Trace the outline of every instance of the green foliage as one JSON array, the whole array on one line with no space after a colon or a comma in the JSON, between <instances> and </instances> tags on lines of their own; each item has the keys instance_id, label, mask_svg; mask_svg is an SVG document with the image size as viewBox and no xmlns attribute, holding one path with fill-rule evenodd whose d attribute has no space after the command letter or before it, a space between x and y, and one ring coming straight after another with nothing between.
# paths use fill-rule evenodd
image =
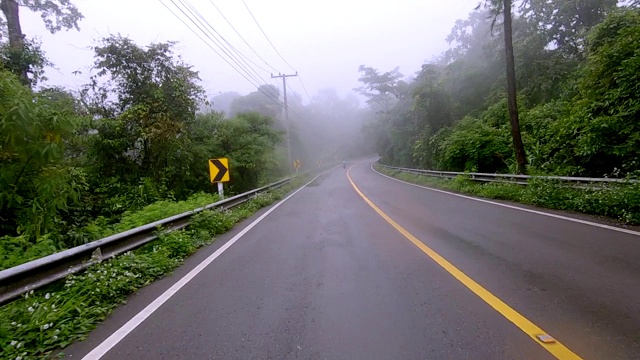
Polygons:
<instances>
[{"instance_id":1,"label":"green foliage","mask_svg":"<svg viewBox=\"0 0 640 360\"><path fill-rule=\"evenodd\" d=\"M208 178L207 159L226 156L232 159L232 179L226 193L241 192L258 187L271 176L270 169L274 167L274 151L282 136L273 119L256 113L240 114L228 121L219 113L195 114L203 95L197 73L172 53L173 42L140 47L127 38L112 36L102 40L96 48L95 74L80 93L80 99L61 88L44 88L35 94L8 71L0 70L0 233L3 248L19 254L7 254L0 262L3 268L63 249L215 202L218 196L205 194L216 192ZM43 11L54 2L31 2ZM73 6L65 0L63 6Z\"/></svg>"},{"instance_id":2,"label":"green foliage","mask_svg":"<svg viewBox=\"0 0 640 360\"><path fill-rule=\"evenodd\" d=\"M489 173L498 172L506 168L506 158L509 158L512 153L509 142L509 131L504 127L498 128L492 127L480 120L468 117L459 121L453 128L450 136L441 144L443 151L440 163L440 167L450 169L456 171L489 172Z\"/></svg>"},{"instance_id":3,"label":"green foliage","mask_svg":"<svg viewBox=\"0 0 640 360\"><path fill-rule=\"evenodd\" d=\"M44 79L44 66L53 66L46 59L37 42L33 40L27 40L22 32L19 6L25 7L34 12L39 13L46 27L52 34L62 29L78 28L78 23L83 17L76 7L68 0L0 0L0 9L4 16L0 18L0 40L4 37L8 38L9 42L0 44L0 68L4 68L19 76L22 83L28 86L33 86Z\"/></svg>"},{"instance_id":4,"label":"green foliage","mask_svg":"<svg viewBox=\"0 0 640 360\"><path fill-rule=\"evenodd\" d=\"M191 220L190 225L190 229L193 229L197 231L203 231L215 234L223 233L231 229L234 224L233 220L229 212L220 210L206 210L195 215ZM236 212L241 210L239 208Z\"/></svg>"},{"instance_id":5,"label":"green foliage","mask_svg":"<svg viewBox=\"0 0 640 360\"><path fill-rule=\"evenodd\" d=\"M23 0L19 3L34 12L39 13L47 28L52 34L66 28L68 30L74 28L79 31L78 22L84 18L75 5L69 0Z\"/></svg>"},{"instance_id":6,"label":"green foliage","mask_svg":"<svg viewBox=\"0 0 640 360\"><path fill-rule=\"evenodd\" d=\"M160 200L144 207L138 210L127 210L121 216L119 221L113 224L109 224L106 218L100 217L92 221L86 226L69 231L65 239L65 245L70 247L79 245L111 235L119 233L182 213L190 211L214 203L220 199L217 195L202 193L198 193L193 195L186 200L182 201Z\"/></svg>"},{"instance_id":7,"label":"green foliage","mask_svg":"<svg viewBox=\"0 0 640 360\"><path fill-rule=\"evenodd\" d=\"M249 202L227 211L205 211L193 216L192 225L187 229L167 233L159 232L159 239L140 248L109 260L92 265L85 272L67 277L61 281L34 292L30 292L22 298L0 308L0 348L4 357L11 358L21 356L23 360L44 358L75 341L84 339L88 333L114 309L126 300L127 296L171 271L182 263L183 259L193 253L197 248L210 243L213 236L226 232L235 224L249 216L258 209L271 203L280 197L289 187L278 191L261 194Z\"/></svg>"},{"instance_id":8,"label":"green foliage","mask_svg":"<svg viewBox=\"0 0 640 360\"><path fill-rule=\"evenodd\" d=\"M390 71L381 74L378 70L361 64L358 70L362 75L358 80L364 84L360 87L353 90L368 98L367 103L371 105L375 104L383 110L388 111L389 106L393 105L394 101L403 97L403 89L407 84L401 80L403 76L399 71L399 66Z\"/></svg>"},{"instance_id":9,"label":"green foliage","mask_svg":"<svg viewBox=\"0 0 640 360\"><path fill-rule=\"evenodd\" d=\"M29 79L30 85L34 86L45 80L44 71L45 67L53 65L46 57L41 48L41 44L36 40L30 40L24 39L22 49L16 49L8 43L4 43L0 44L0 69L8 70L14 74L21 74L23 70Z\"/></svg>"},{"instance_id":10,"label":"green foliage","mask_svg":"<svg viewBox=\"0 0 640 360\"><path fill-rule=\"evenodd\" d=\"M78 117L64 107L60 107L45 96L34 94L13 75L6 71L0 71L0 217L2 221L0 228L0 235L22 233L29 237L37 237L53 229L60 210L65 210L70 203L77 200L80 192L86 187L85 173L64 163L65 138L71 137Z\"/></svg>"},{"instance_id":11,"label":"green foliage","mask_svg":"<svg viewBox=\"0 0 640 360\"><path fill-rule=\"evenodd\" d=\"M378 166L377 170L384 173L406 181L488 198L513 201L552 209L572 211L612 218L624 223L635 225L640 224L640 184L605 185L595 184L590 187L582 188L575 188L550 180L537 179L533 180L527 186L505 183L483 183L475 182L464 176L459 176L452 180L395 172Z\"/></svg>"},{"instance_id":12,"label":"green foliage","mask_svg":"<svg viewBox=\"0 0 640 360\"><path fill-rule=\"evenodd\" d=\"M271 118L275 118L281 114L283 109L281 104L276 100L280 98L279 89L273 85L261 85L257 90L245 96L242 96L234 99L230 105L229 117L234 117L241 113L255 112Z\"/></svg>"},{"instance_id":13,"label":"green foliage","mask_svg":"<svg viewBox=\"0 0 640 360\"><path fill-rule=\"evenodd\" d=\"M584 75L579 84L581 99L577 102L574 111L574 117L569 120L579 132L575 142L574 154L581 159L590 174L610 174L618 170L624 173L632 172L640 167L640 126L637 120L640 116L640 53L639 49L640 39L640 13L636 11L628 11L611 15L590 34L588 44L588 58L584 71Z\"/></svg>"},{"instance_id":14,"label":"green foliage","mask_svg":"<svg viewBox=\"0 0 640 360\"><path fill-rule=\"evenodd\" d=\"M522 3L520 15L513 20L513 31L519 98L522 137L529 157L529 169L532 173L600 177L634 177L640 175L640 131L637 120L640 116L640 15L636 8L616 8L616 1L546 1L530 0ZM369 129L384 163L444 170L492 172L515 172L515 161L510 151L511 137L504 93L504 61L500 55L504 46L498 36L490 37L491 30L500 32L494 21L499 21L502 1L486 1L489 11L475 11L465 20L458 21L447 40L453 45L438 61L423 66L422 70L408 86L411 96L401 97L389 110L379 114L376 122ZM389 81L385 86L398 90L399 86ZM364 87L368 86L370 78L363 78Z\"/></svg>"},{"instance_id":15,"label":"green foliage","mask_svg":"<svg viewBox=\"0 0 640 360\"><path fill-rule=\"evenodd\" d=\"M47 234L38 238L36 242L34 243L24 236L13 237L9 236L0 237L0 270L2 270L19 265L26 262L46 256L61 250L58 245L57 241L53 239L51 235Z\"/></svg>"},{"instance_id":16,"label":"green foliage","mask_svg":"<svg viewBox=\"0 0 640 360\"><path fill-rule=\"evenodd\" d=\"M98 71L91 83L82 90L94 116L102 118L97 121L98 134L94 136L89 155L95 173L117 178L124 183L136 182L143 177L149 177L158 183L166 183L170 187L175 186L180 180L177 172L180 168L166 168L183 149L185 128L195 120L195 113L204 90L196 83L199 75L171 54L173 43L152 44L145 48L140 47L127 38L113 36L102 40L101 46L97 46L95 67ZM98 85L104 76L113 80L105 86ZM109 103L110 94L116 94L118 102Z\"/></svg>"},{"instance_id":17,"label":"green foliage","mask_svg":"<svg viewBox=\"0 0 640 360\"><path fill-rule=\"evenodd\" d=\"M270 168L275 167L273 153L281 138L281 133L273 128L274 121L269 117L255 113L240 113L233 119L220 123L216 139L218 143L218 153L213 153L213 157L227 156L233 165L231 168L232 190L238 192L246 191L252 188L258 187Z\"/></svg>"}]
</instances>

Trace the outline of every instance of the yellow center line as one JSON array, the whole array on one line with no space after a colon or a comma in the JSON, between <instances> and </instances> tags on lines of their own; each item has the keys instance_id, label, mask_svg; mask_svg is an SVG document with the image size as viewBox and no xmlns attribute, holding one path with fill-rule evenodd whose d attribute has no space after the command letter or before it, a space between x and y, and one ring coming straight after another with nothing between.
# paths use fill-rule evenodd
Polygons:
<instances>
[{"instance_id":1,"label":"yellow center line","mask_svg":"<svg viewBox=\"0 0 640 360\"><path fill-rule=\"evenodd\" d=\"M379 208L366 196L362 192L356 185L349 174L353 166L347 172L347 176L351 184L355 190L364 200L368 205L393 227L439 265L465 286L499 313L515 325L542 347L558 359L582 359L577 355L558 341L547 343L542 342L538 337L547 333L483 287L429 247L396 222L389 216Z\"/></svg>"}]
</instances>

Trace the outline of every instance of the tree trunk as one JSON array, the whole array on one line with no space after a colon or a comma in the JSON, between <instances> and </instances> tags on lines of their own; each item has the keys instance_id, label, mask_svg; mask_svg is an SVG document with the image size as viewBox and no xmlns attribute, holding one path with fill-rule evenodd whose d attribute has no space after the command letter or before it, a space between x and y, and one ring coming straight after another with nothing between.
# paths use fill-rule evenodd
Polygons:
<instances>
[{"instance_id":1,"label":"tree trunk","mask_svg":"<svg viewBox=\"0 0 640 360\"><path fill-rule=\"evenodd\" d=\"M511 130L516 158L517 164L517 172L521 174L526 173L527 160L521 136L519 124L519 119L516 95L516 81L514 59L512 35L512 16L511 12L512 0L504 0L504 35L505 43L506 65L507 94L509 115L510 115Z\"/></svg>"},{"instance_id":2,"label":"tree trunk","mask_svg":"<svg viewBox=\"0 0 640 360\"><path fill-rule=\"evenodd\" d=\"M19 3L15 0L0 0L0 7L5 17L7 23L9 39L9 43L11 50L12 56L20 56L24 50L24 35L21 29L19 14ZM20 60L20 66L16 71L24 85L31 85L27 73L27 67Z\"/></svg>"}]
</instances>

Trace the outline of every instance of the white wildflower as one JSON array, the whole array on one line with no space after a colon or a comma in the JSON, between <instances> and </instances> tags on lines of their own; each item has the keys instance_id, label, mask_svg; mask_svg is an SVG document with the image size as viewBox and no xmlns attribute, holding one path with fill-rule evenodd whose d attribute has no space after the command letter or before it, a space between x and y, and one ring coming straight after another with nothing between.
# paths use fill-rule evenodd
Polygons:
<instances>
[{"instance_id":1,"label":"white wildflower","mask_svg":"<svg viewBox=\"0 0 640 360\"><path fill-rule=\"evenodd\" d=\"M28 293L31 295L33 295L34 294L34 290L32 290Z\"/></svg>"},{"instance_id":2,"label":"white wildflower","mask_svg":"<svg viewBox=\"0 0 640 360\"><path fill-rule=\"evenodd\" d=\"M17 360L22 360L22 356L18 356L14 359Z\"/></svg>"},{"instance_id":3,"label":"white wildflower","mask_svg":"<svg viewBox=\"0 0 640 360\"><path fill-rule=\"evenodd\" d=\"M54 331L54 335L55 333L56 335L60 333L60 331L61 330L57 329Z\"/></svg>"},{"instance_id":4,"label":"white wildflower","mask_svg":"<svg viewBox=\"0 0 640 360\"><path fill-rule=\"evenodd\" d=\"M55 335L51 338L55 341L58 339L58 336Z\"/></svg>"},{"instance_id":5,"label":"white wildflower","mask_svg":"<svg viewBox=\"0 0 640 360\"><path fill-rule=\"evenodd\" d=\"M43 330L45 330L49 329L49 324L46 324L42 326Z\"/></svg>"},{"instance_id":6,"label":"white wildflower","mask_svg":"<svg viewBox=\"0 0 640 360\"><path fill-rule=\"evenodd\" d=\"M12 326L16 326L17 324L15 321L11 323Z\"/></svg>"},{"instance_id":7,"label":"white wildflower","mask_svg":"<svg viewBox=\"0 0 640 360\"><path fill-rule=\"evenodd\" d=\"M23 343L21 342L17 344L16 349L18 349L22 347Z\"/></svg>"},{"instance_id":8,"label":"white wildflower","mask_svg":"<svg viewBox=\"0 0 640 360\"><path fill-rule=\"evenodd\" d=\"M34 308L33 307L29 307L28 310L31 314L32 313L34 312Z\"/></svg>"},{"instance_id":9,"label":"white wildflower","mask_svg":"<svg viewBox=\"0 0 640 360\"><path fill-rule=\"evenodd\" d=\"M45 298L46 300L50 299L50 293L46 293Z\"/></svg>"},{"instance_id":10,"label":"white wildflower","mask_svg":"<svg viewBox=\"0 0 640 360\"><path fill-rule=\"evenodd\" d=\"M53 303L51 306L52 309L55 309L56 307L55 303L54 305Z\"/></svg>"},{"instance_id":11,"label":"white wildflower","mask_svg":"<svg viewBox=\"0 0 640 360\"><path fill-rule=\"evenodd\" d=\"M15 346L18 342L15 340L14 340L10 342L10 346Z\"/></svg>"}]
</instances>

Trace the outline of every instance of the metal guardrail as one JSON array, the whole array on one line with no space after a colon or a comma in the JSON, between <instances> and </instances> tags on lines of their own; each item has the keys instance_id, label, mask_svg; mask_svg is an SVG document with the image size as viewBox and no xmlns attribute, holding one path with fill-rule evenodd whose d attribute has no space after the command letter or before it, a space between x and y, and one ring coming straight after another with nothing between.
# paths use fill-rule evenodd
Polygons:
<instances>
[{"instance_id":1,"label":"metal guardrail","mask_svg":"<svg viewBox=\"0 0 640 360\"><path fill-rule=\"evenodd\" d=\"M290 182L294 177L290 177L279 181L208 205L197 209L176 215L117 234L41 258L7 269L0 271L0 305L10 302L25 293L53 282L84 269L95 263L132 250L156 239L156 229L160 226L169 231L181 229L189 225L189 221L192 216L205 210L214 208L228 209L246 202L261 192L278 188Z\"/></svg>"},{"instance_id":2,"label":"metal guardrail","mask_svg":"<svg viewBox=\"0 0 640 360\"><path fill-rule=\"evenodd\" d=\"M452 179L458 176L466 176L475 181L486 182L504 182L527 185L529 180L533 179L552 180L570 183L575 185L599 183L603 184L608 183L617 183L621 184L638 183L638 180L607 178L568 177L560 176L534 176L528 175L506 174L474 173L426 170L409 168L397 167L386 165L376 162L378 165L388 169L396 170L408 173L444 178Z\"/></svg>"}]
</instances>

